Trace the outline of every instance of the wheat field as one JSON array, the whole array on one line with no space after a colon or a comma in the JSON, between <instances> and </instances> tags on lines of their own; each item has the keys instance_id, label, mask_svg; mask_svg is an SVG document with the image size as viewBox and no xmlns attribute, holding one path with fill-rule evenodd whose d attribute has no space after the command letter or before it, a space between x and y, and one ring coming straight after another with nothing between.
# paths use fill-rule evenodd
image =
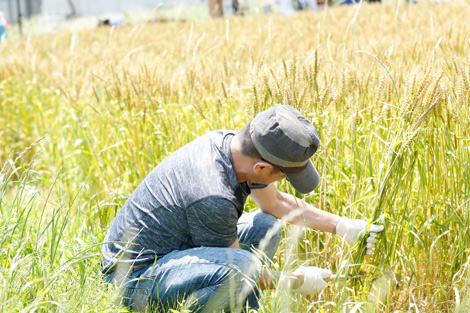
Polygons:
<instances>
[{"instance_id":1,"label":"wheat field","mask_svg":"<svg viewBox=\"0 0 470 313\"><path fill-rule=\"evenodd\" d=\"M279 15L232 17L224 19L194 21L142 22L115 28L88 28L27 34L0 44L0 312L127 312L116 300L116 291L105 288L99 274L100 244L113 217L143 178L168 154L206 132L217 129L239 129L257 113L277 103L292 104L314 123L322 144L313 159L322 177L319 189L303 198L320 208L338 214L385 224L385 229L372 256L365 256L363 242L351 248L332 235L285 225L284 236L273 266L280 270L303 264L329 268L336 273L363 273L361 278L333 282L320 294L307 297L291 293L283 285L262 295L259 312L469 312L470 186L469 104L470 90L470 2L452 1L448 3L388 1L349 6L328 7L318 12L301 12L287 17ZM285 192L296 193L285 181L277 185ZM253 202L247 203L246 211L256 209Z\"/></svg>"}]
</instances>

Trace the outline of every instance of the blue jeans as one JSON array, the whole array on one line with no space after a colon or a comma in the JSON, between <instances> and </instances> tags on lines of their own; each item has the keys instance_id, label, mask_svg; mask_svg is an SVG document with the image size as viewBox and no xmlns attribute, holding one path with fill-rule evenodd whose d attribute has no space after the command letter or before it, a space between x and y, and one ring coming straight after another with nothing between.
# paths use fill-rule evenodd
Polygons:
<instances>
[{"instance_id":1,"label":"blue jeans","mask_svg":"<svg viewBox=\"0 0 470 313\"><path fill-rule=\"evenodd\" d=\"M247 305L252 308L258 308L258 291L254 288L261 271L262 263L272 259L278 247L281 237L281 231L276 218L271 215L261 212L246 213L239 219L238 234L241 249L206 247L202 247L184 250L176 250L156 260L154 264L139 270L120 281L116 278L116 271L106 276L105 281L114 282L122 287L122 303L134 311L142 312L149 308L164 312L171 308L177 308L183 304L183 307L195 312L239 311Z\"/></svg>"}]
</instances>

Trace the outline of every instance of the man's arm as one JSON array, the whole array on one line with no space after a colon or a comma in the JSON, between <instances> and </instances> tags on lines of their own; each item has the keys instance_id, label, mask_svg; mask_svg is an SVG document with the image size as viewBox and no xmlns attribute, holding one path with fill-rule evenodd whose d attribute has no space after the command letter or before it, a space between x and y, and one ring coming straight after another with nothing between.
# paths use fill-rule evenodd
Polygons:
<instances>
[{"instance_id":1,"label":"man's arm","mask_svg":"<svg viewBox=\"0 0 470 313\"><path fill-rule=\"evenodd\" d=\"M313 229L334 233L350 244L354 244L359 239L361 234L368 228L368 222L360 219L351 219L344 217L340 217L334 214L316 208L302 200L291 195L278 191L274 184L270 184L266 188L260 189L253 189L251 195L254 200L263 212L268 213L276 217L300 226L306 226ZM366 248L366 254L372 254L377 239L375 238L376 234L384 229L383 225L370 224Z\"/></svg>"},{"instance_id":2,"label":"man's arm","mask_svg":"<svg viewBox=\"0 0 470 313\"><path fill-rule=\"evenodd\" d=\"M279 219L283 219L288 222L301 226L306 226L313 229L333 233L336 226L340 218L339 216L319 209L292 195L278 191L278 190L274 184L270 184L266 188L260 189L252 189L251 196L255 202L263 212L270 214Z\"/></svg>"}]
</instances>

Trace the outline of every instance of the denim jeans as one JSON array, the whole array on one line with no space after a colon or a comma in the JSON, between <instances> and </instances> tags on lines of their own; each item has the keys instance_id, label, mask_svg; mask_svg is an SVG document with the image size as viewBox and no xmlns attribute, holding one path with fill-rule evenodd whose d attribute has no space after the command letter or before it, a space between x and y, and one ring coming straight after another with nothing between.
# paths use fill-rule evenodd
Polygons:
<instances>
[{"instance_id":1,"label":"denim jeans","mask_svg":"<svg viewBox=\"0 0 470 313\"><path fill-rule=\"evenodd\" d=\"M238 223L238 235L241 249L209 247L201 247L184 250L176 250L158 259L151 265L141 269L122 279L117 279L118 276L123 276L118 270L105 277L105 281L115 283L121 286L122 292L122 303L134 311L141 312L152 308L158 312L166 312L171 308L183 307L195 312L203 312L238 311L247 306L254 308L258 307L258 292L255 288L263 263L273 258L281 238L281 231L276 218L271 215L260 212L244 213Z\"/></svg>"}]
</instances>

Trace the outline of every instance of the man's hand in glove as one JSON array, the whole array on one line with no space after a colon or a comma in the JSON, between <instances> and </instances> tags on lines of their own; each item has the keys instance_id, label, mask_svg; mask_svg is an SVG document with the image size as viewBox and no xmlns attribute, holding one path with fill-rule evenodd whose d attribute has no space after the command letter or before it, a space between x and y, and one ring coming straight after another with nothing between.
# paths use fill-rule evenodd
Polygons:
<instances>
[{"instance_id":1,"label":"man's hand in glove","mask_svg":"<svg viewBox=\"0 0 470 313\"><path fill-rule=\"evenodd\" d=\"M363 220L357 219L350 219L345 217L341 217L336 226L335 230L335 234L342 238L351 245L356 243L361 233L366 231L368 222ZM367 249L366 254L371 254L374 248L377 241L375 237L378 232L383 231L384 227L383 225L370 224L369 235L367 239Z\"/></svg>"}]
</instances>

